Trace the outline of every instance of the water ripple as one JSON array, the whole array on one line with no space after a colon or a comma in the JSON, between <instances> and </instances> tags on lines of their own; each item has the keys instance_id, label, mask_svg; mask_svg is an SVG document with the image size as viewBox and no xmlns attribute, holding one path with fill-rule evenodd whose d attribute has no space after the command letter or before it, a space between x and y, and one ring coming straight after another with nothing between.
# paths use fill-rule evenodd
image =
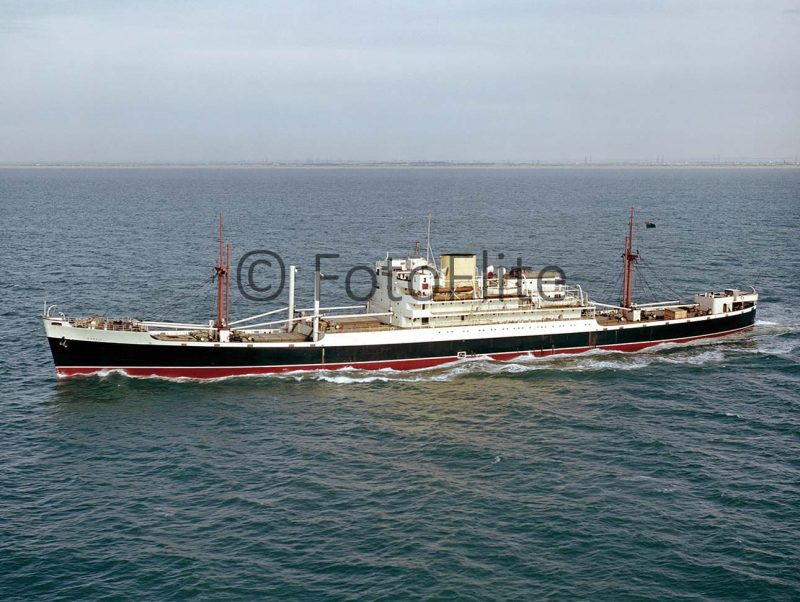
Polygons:
<instances>
[{"instance_id":1,"label":"water ripple","mask_svg":"<svg viewBox=\"0 0 800 602\"><path fill-rule=\"evenodd\" d=\"M800 347L800 315L794 307L799 242L790 227L798 218L796 171L422 170L4 170L0 182L8 237L0 239L8 280L0 371L0 597L4 600L145 599L592 599L792 600L800 598L797 561L800 556ZM601 291L618 265L618 241L607 236L633 197L660 226L645 242L664 279L686 290L759 279L764 301L755 330L738 336L685 346L665 345L637 354L604 352L498 362L476 359L414 372L348 370L200 381L129 378L113 372L98 378L56 380L36 315L45 295L77 310L155 315L175 295L205 276L215 212L222 202L238 248L275 247L299 264L298 249L318 249L320 228L330 229L354 262L369 262L389 245L402 250L420 236L428 210L452 212L436 248L459 247L466 231L491 249L528 253L567 267L569 275ZM394 216L404 206L402 227L383 228L377 215ZM710 260L701 266L684 262L681 248ZM54 236L53 199L65 207ZM329 216L310 228L305 215ZM498 230L497 208L506 212Z\"/></svg>"}]
</instances>

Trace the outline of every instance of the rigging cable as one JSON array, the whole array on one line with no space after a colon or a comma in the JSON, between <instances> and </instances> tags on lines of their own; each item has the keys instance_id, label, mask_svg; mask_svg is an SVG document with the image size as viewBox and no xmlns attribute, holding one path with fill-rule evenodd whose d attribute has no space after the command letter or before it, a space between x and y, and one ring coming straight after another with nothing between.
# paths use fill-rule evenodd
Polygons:
<instances>
[{"instance_id":1,"label":"rigging cable","mask_svg":"<svg viewBox=\"0 0 800 602\"><path fill-rule=\"evenodd\" d=\"M637 263L634 263L634 267L636 271L638 278L644 285L644 286L650 294L653 301L657 300L658 295L655 292Z\"/></svg>"},{"instance_id":2,"label":"rigging cable","mask_svg":"<svg viewBox=\"0 0 800 602\"><path fill-rule=\"evenodd\" d=\"M669 296L673 297L677 300L681 300L682 295L678 293L667 284L661 277L658 271L654 269L650 263L642 261L642 262L650 275L654 280L660 289Z\"/></svg>"},{"instance_id":3,"label":"rigging cable","mask_svg":"<svg viewBox=\"0 0 800 602\"><path fill-rule=\"evenodd\" d=\"M177 292L161 305L161 310L155 315L160 315L162 319L170 319L173 312L180 306L184 304L187 300L197 298L203 294L203 303L213 290L212 284L214 280L214 275L210 278L205 280L200 284L190 287L189 290L182 290Z\"/></svg>"},{"instance_id":4,"label":"rigging cable","mask_svg":"<svg viewBox=\"0 0 800 602\"><path fill-rule=\"evenodd\" d=\"M621 288L620 283L622 275L622 272L618 271L616 277L614 281L606 286L602 293L601 298L605 301L609 300L609 295L619 293L616 297L617 299L621 298Z\"/></svg>"}]
</instances>

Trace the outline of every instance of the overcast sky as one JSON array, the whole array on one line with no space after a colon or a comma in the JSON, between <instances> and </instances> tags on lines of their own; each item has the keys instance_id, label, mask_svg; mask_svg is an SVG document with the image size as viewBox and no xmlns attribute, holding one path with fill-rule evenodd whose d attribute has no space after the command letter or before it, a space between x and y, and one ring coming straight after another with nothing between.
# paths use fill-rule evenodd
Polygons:
<instances>
[{"instance_id":1,"label":"overcast sky","mask_svg":"<svg viewBox=\"0 0 800 602\"><path fill-rule=\"evenodd\" d=\"M339 0L267 2L221 1L0 1L0 162L73 161L485 160L628 160L738 158L794 159L800 151L800 0L689 0L353 1Z\"/></svg>"}]
</instances>

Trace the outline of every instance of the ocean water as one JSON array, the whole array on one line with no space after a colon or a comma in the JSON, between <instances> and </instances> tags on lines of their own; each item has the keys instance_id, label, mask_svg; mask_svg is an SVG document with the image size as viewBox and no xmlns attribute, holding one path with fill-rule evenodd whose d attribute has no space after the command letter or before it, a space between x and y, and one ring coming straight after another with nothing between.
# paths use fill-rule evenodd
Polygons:
<instances>
[{"instance_id":1,"label":"ocean water","mask_svg":"<svg viewBox=\"0 0 800 602\"><path fill-rule=\"evenodd\" d=\"M800 315L797 304L800 269L800 169L167 169L0 169L2 285L0 371L0 600L173 599L561 599L800 600ZM644 264L637 295L642 300L729 286L757 286L761 299L757 325L752 332L701 344L666 346L638 354L602 353L498 363L468 360L445 368L404 373L343 371L202 382L132 379L114 373L101 378L57 380L38 318L45 298L66 313L207 320L215 308L211 281L216 213L223 209L235 260L249 250L272 250L301 267L297 286L308 303L315 252L341 255L324 261L323 272L343 277L349 267L408 252L425 236L427 214L433 215L434 251L484 251L537 266L557 265L601 301L615 301L628 208L658 227L636 233ZM233 318L270 309L233 291ZM322 285L326 304L348 303L341 280Z\"/></svg>"}]
</instances>

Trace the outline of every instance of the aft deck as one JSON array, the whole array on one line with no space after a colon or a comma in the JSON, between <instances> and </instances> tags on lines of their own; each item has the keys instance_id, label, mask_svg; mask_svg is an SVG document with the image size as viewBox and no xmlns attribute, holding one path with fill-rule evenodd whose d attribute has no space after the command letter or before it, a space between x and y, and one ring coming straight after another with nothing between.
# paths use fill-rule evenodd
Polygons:
<instances>
[{"instance_id":1,"label":"aft deck","mask_svg":"<svg viewBox=\"0 0 800 602\"><path fill-rule=\"evenodd\" d=\"M636 320L631 320L623 317L620 312L608 313L597 313L595 319L600 326L615 326L623 324L661 322L677 318L665 318L663 314L659 316L655 310L651 310L643 309L640 319ZM693 318L706 314L700 311L695 307L682 306L686 313L685 318Z\"/></svg>"}]
</instances>

